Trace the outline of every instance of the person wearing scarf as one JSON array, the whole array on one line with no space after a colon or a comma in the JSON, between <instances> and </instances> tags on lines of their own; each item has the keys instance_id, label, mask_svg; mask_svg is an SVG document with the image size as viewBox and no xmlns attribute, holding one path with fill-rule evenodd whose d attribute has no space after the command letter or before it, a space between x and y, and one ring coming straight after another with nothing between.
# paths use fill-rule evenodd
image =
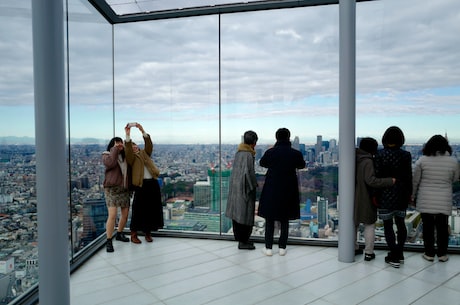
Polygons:
<instances>
[{"instance_id":1,"label":"person wearing scarf","mask_svg":"<svg viewBox=\"0 0 460 305\"><path fill-rule=\"evenodd\" d=\"M140 149L131 139L130 134L131 127L128 123L125 128L126 135L125 146L127 163L132 168L132 184L134 188L134 194L131 219L130 227L131 235L131 242L138 244L142 242L138 237L138 232L141 231L145 234L145 241L152 242L151 232L163 228L164 224L163 215L163 209L161 199L161 193L158 180L160 172L151 158L153 150L153 145L149 134L145 132L141 124L137 123L133 127L138 128L142 133L144 141L144 149Z\"/></svg>"},{"instance_id":2,"label":"person wearing scarf","mask_svg":"<svg viewBox=\"0 0 460 305\"><path fill-rule=\"evenodd\" d=\"M230 179L227 205L225 215L232 219L234 239L238 242L238 249L247 250L255 250L254 243L249 241L252 231L254 223L256 194L257 183L254 166L255 158L255 148L258 137L256 133L250 130L245 132L243 138L243 143L239 144L234 160Z\"/></svg>"}]
</instances>

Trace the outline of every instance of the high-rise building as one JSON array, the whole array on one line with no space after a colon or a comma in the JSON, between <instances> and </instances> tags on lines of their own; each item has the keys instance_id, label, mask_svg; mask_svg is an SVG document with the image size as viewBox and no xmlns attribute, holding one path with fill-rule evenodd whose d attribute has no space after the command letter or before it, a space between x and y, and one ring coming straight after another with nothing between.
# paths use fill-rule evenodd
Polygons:
<instances>
[{"instance_id":1,"label":"high-rise building","mask_svg":"<svg viewBox=\"0 0 460 305\"><path fill-rule=\"evenodd\" d=\"M106 205L105 198L101 198L99 199L88 199L84 201L83 229L82 244L85 245L93 240L100 235L106 231L106 224L108 213Z\"/></svg>"},{"instance_id":2,"label":"high-rise building","mask_svg":"<svg viewBox=\"0 0 460 305\"><path fill-rule=\"evenodd\" d=\"M322 135L317 135L317 139L315 147L315 161L317 161L322 151L323 142L322 139Z\"/></svg>"},{"instance_id":3,"label":"high-rise building","mask_svg":"<svg viewBox=\"0 0 460 305\"><path fill-rule=\"evenodd\" d=\"M324 228L325 225L328 224L328 199L318 196L317 199L317 204L318 222L319 228Z\"/></svg>"},{"instance_id":4,"label":"high-rise building","mask_svg":"<svg viewBox=\"0 0 460 305\"><path fill-rule=\"evenodd\" d=\"M194 184L193 188L194 204L195 207L206 207L211 208L211 187L209 179L207 180L209 181L198 181Z\"/></svg>"},{"instance_id":5,"label":"high-rise building","mask_svg":"<svg viewBox=\"0 0 460 305\"><path fill-rule=\"evenodd\" d=\"M210 182L211 198L211 212L219 212L223 216L225 212L227 203L231 170L229 169L225 169L221 170L212 168L208 170L208 177ZM222 217L222 228L223 232L227 232L231 225L231 221L228 217Z\"/></svg>"},{"instance_id":6,"label":"high-rise building","mask_svg":"<svg viewBox=\"0 0 460 305\"><path fill-rule=\"evenodd\" d=\"M292 143L292 148L293 148L300 151L300 141L298 136L295 136L295 137Z\"/></svg>"}]
</instances>

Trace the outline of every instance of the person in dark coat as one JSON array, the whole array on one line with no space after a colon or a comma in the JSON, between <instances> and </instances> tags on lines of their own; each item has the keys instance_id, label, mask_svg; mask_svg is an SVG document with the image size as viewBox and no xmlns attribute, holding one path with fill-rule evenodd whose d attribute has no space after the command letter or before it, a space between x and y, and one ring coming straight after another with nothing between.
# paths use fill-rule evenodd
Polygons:
<instances>
[{"instance_id":1,"label":"person in dark coat","mask_svg":"<svg viewBox=\"0 0 460 305\"><path fill-rule=\"evenodd\" d=\"M243 143L239 144L234 160L229 185L229 190L225 215L232 219L234 237L238 244L238 249L255 250L254 243L249 241L252 231L254 223L257 180L256 179L254 164L255 158L255 148L258 137L254 131L245 131L243 138Z\"/></svg>"},{"instance_id":2,"label":"person in dark coat","mask_svg":"<svg viewBox=\"0 0 460 305\"><path fill-rule=\"evenodd\" d=\"M288 236L289 220L300 219L300 201L298 183L296 169L304 169L306 164L300 151L292 148L290 140L290 131L286 128L281 128L276 131L276 142L274 146L266 151L259 162L260 166L268 168L260 199L258 211L258 215L265 218L265 247L263 251L265 255L271 256L272 252L274 229L274 225L275 221L280 221L279 254L285 256Z\"/></svg>"},{"instance_id":3,"label":"person in dark coat","mask_svg":"<svg viewBox=\"0 0 460 305\"><path fill-rule=\"evenodd\" d=\"M373 190L377 188L390 187L394 182L395 178L377 178L375 175L373 159L378 147L378 142L373 138L367 137L361 139L359 146L356 150L356 166L355 193L354 208L355 238L357 238L357 230L360 223L364 224L364 233L365 245L364 252L366 261L372 261L375 257L374 249L375 231L375 223L377 219L377 207L372 201ZM361 254L363 250L359 250L357 241L355 244L355 254Z\"/></svg>"},{"instance_id":4,"label":"person in dark coat","mask_svg":"<svg viewBox=\"0 0 460 305\"><path fill-rule=\"evenodd\" d=\"M380 178L387 177L393 177L396 179L395 184L391 187L383 189L377 193L378 213L379 218L383 220L385 238L390 251L385 258L385 262L398 269L403 261L404 262L403 250L407 237L407 231L405 223L406 210L411 199L412 191L412 158L410 152L406 151L401 148L405 142L405 138L401 128L394 126L390 126L385 132L382 138L383 149L379 150L376 155L374 161L376 176ZM397 235L393 228L395 222L397 229Z\"/></svg>"}]
</instances>

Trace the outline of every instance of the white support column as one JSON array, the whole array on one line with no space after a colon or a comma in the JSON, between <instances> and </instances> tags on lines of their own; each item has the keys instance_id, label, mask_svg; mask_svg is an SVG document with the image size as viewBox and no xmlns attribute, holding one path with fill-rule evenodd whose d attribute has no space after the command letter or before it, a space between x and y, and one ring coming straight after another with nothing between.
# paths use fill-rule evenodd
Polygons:
<instances>
[{"instance_id":1,"label":"white support column","mask_svg":"<svg viewBox=\"0 0 460 305\"><path fill-rule=\"evenodd\" d=\"M353 216L355 176L355 110L356 106L355 97L355 62L356 52L355 48L356 36L356 4L355 0L339 0L339 9L340 44L339 71L339 154L340 158L339 165L339 228L338 259L342 262L354 262L354 227Z\"/></svg>"},{"instance_id":2,"label":"white support column","mask_svg":"<svg viewBox=\"0 0 460 305\"><path fill-rule=\"evenodd\" d=\"M38 216L38 228L39 298L40 304L55 305L65 305L70 304L70 287L69 246L68 228L69 218L67 199L66 148L65 99L64 46L64 33L63 0L32 0L32 7L33 51L35 118L36 157Z\"/></svg>"}]
</instances>

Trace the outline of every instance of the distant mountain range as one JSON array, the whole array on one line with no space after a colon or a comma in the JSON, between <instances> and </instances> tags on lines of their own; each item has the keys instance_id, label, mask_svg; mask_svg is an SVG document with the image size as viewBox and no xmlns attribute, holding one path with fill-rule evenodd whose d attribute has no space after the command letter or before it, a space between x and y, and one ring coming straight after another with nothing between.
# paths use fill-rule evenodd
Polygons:
<instances>
[{"instance_id":1,"label":"distant mountain range","mask_svg":"<svg viewBox=\"0 0 460 305\"><path fill-rule=\"evenodd\" d=\"M0 137L0 145L35 145L35 138L31 137L22 137L8 136L6 137ZM71 143L74 144L106 144L106 140L99 139L93 138L71 138Z\"/></svg>"}]
</instances>

